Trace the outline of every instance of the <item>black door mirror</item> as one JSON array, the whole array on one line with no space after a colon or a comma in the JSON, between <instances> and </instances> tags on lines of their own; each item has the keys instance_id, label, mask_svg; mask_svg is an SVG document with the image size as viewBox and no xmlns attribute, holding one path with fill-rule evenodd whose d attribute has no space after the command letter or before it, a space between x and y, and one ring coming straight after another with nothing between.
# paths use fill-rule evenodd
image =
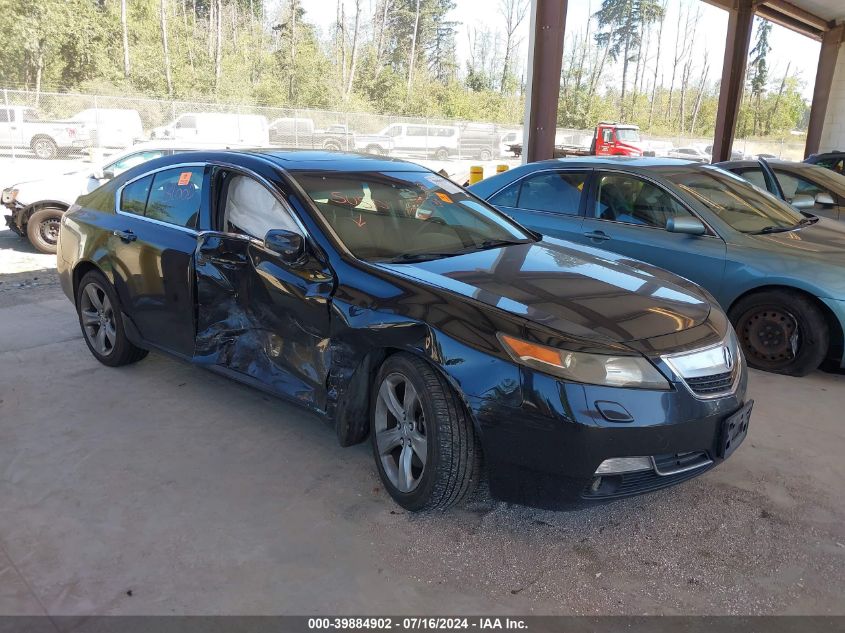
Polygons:
<instances>
[{"instance_id":1,"label":"black door mirror","mask_svg":"<svg viewBox=\"0 0 845 633\"><path fill-rule=\"evenodd\" d=\"M670 217L666 223L666 230L670 232L694 235L704 235L706 231L706 227L699 219L692 217Z\"/></svg>"},{"instance_id":2,"label":"black door mirror","mask_svg":"<svg viewBox=\"0 0 845 633\"><path fill-rule=\"evenodd\" d=\"M264 244L265 248L278 254L282 260L288 263L295 263L301 260L305 252L305 242L302 236L297 233L291 231L279 229L274 229L267 232L264 239Z\"/></svg>"}]
</instances>

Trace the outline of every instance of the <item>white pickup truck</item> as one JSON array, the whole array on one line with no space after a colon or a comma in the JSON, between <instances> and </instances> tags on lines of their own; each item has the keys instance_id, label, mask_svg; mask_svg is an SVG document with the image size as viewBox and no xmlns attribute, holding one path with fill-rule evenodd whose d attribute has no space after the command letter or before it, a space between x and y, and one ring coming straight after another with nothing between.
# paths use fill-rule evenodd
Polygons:
<instances>
[{"instance_id":1,"label":"white pickup truck","mask_svg":"<svg viewBox=\"0 0 845 633\"><path fill-rule=\"evenodd\" d=\"M91 144L91 134L82 121L50 121L42 120L34 108L23 106L0 106L0 147L30 148L38 159L54 159L59 157L61 153L65 154L83 149Z\"/></svg>"}]
</instances>

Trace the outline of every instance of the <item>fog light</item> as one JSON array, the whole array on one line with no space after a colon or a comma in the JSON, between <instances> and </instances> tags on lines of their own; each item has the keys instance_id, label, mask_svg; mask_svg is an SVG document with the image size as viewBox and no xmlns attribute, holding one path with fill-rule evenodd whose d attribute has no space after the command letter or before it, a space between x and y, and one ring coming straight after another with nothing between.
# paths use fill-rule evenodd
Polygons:
<instances>
[{"instance_id":1,"label":"fog light","mask_svg":"<svg viewBox=\"0 0 845 633\"><path fill-rule=\"evenodd\" d=\"M602 482L602 477L595 477L591 484L590 488L590 492L594 494L597 493L601 486Z\"/></svg>"},{"instance_id":2,"label":"fog light","mask_svg":"<svg viewBox=\"0 0 845 633\"><path fill-rule=\"evenodd\" d=\"M653 469L653 463L651 457L624 457L620 458L613 458L603 461L599 466L595 472L596 475L633 472Z\"/></svg>"}]
</instances>

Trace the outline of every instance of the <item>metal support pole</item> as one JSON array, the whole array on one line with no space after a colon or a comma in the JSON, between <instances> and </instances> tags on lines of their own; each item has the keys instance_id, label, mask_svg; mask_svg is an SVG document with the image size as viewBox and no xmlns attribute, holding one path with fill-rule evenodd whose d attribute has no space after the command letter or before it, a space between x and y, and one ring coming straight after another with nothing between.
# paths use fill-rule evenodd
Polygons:
<instances>
[{"instance_id":1,"label":"metal support pole","mask_svg":"<svg viewBox=\"0 0 845 633\"><path fill-rule=\"evenodd\" d=\"M752 0L735 0L733 8L729 9L729 16L726 45L725 49L712 155L712 162L720 162L730 158L745 80L746 68L754 15Z\"/></svg>"},{"instance_id":2,"label":"metal support pole","mask_svg":"<svg viewBox=\"0 0 845 633\"><path fill-rule=\"evenodd\" d=\"M14 136L15 127L13 128L11 119L12 115L11 110L9 106L8 95L8 91L4 88L3 92L4 94L4 101L7 113L7 123L9 136L11 144L11 148L12 158L13 162L16 158L15 153L15 148L16 140Z\"/></svg>"},{"instance_id":3,"label":"metal support pole","mask_svg":"<svg viewBox=\"0 0 845 633\"><path fill-rule=\"evenodd\" d=\"M840 48L845 40L845 24L840 24L824 34L820 51L808 128L805 150L805 157L818 152L820 147L821 137L824 125L835 69Z\"/></svg>"},{"instance_id":4,"label":"metal support pole","mask_svg":"<svg viewBox=\"0 0 845 633\"><path fill-rule=\"evenodd\" d=\"M524 163L553 158L565 29L568 0L532 0L529 39L529 52L524 137L522 159Z\"/></svg>"}]
</instances>

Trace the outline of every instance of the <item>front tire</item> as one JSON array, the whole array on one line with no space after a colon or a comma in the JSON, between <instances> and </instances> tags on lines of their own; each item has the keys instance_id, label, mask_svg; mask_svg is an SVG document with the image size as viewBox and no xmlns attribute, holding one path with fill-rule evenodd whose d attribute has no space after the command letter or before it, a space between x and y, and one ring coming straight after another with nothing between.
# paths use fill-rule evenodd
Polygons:
<instances>
[{"instance_id":1,"label":"front tire","mask_svg":"<svg viewBox=\"0 0 845 633\"><path fill-rule=\"evenodd\" d=\"M36 211L28 218L26 228L27 236L30 242L39 252L47 254L55 254L57 251L57 244L63 210L56 207L45 207Z\"/></svg>"},{"instance_id":2,"label":"front tire","mask_svg":"<svg viewBox=\"0 0 845 633\"><path fill-rule=\"evenodd\" d=\"M121 314L120 302L115 291L103 274L98 271L92 271L85 274L78 285L76 303L80 326L88 348L97 360L107 366L115 367L134 363L144 358L149 352L134 345L126 335Z\"/></svg>"},{"instance_id":3,"label":"front tire","mask_svg":"<svg viewBox=\"0 0 845 633\"><path fill-rule=\"evenodd\" d=\"M829 348L830 335L828 323L821 311L812 299L801 293L788 290L772 290L755 293L743 298L734 305L729 312L730 319L734 325L749 366L766 371L794 376L803 376L818 368L825 358Z\"/></svg>"},{"instance_id":4,"label":"front tire","mask_svg":"<svg viewBox=\"0 0 845 633\"><path fill-rule=\"evenodd\" d=\"M379 370L375 384L371 410L371 436L374 455L381 480L391 497L401 506L410 511L445 509L461 502L476 488L480 474L480 446L471 421L462 403L446 380L424 361L409 354L401 353L389 357Z\"/></svg>"},{"instance_id":5,"label":"front tire","mask_svg":"<svg viewBox=\"0 0 845 633\"><path fill-rule=\"evenodd\" d=\"M434 155L435 159L443 161L448 160L449 156L449 151L445 148L440 148L436 150Z\"/></svg>"}]
</instances>

